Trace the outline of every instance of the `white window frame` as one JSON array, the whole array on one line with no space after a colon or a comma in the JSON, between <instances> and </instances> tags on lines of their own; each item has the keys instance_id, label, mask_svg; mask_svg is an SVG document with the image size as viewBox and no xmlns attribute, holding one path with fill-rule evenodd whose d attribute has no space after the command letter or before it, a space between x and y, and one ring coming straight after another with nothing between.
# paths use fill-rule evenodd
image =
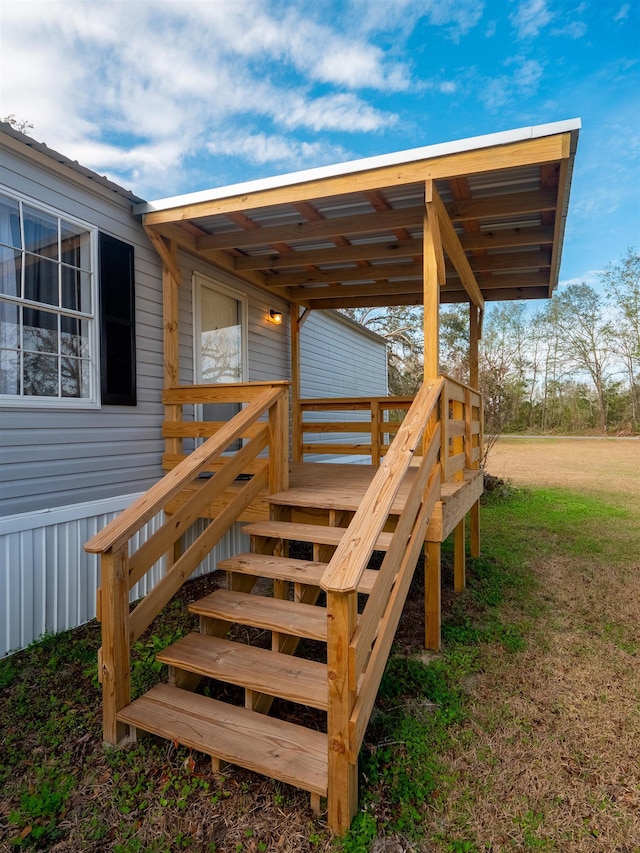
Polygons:
<instances>
[{"instance_id":1,"label":"white window frame","mask_svg":"<svg viewBox=\"0 0 640 853\"><path fill-rule=\"evenodd\" d=\"M59 306L37 303L22 298L23 288L19 297L13 297L0 293L0 301L24 307L39 309L61 316L70 316L87 322L88 331L89 365L89 394L85 397L42 396L19 394L0 394L0 408L74 409L79 410L100 409L99 384L100 371L98 339L99 331L99 299L97 275L98 241L98 228L59 209L0 184L0 194L17 202L20 206L21 230L23 226L23 206L26 205L35 210L69 223L89 233L89 244L90 264L89 269L83 271L88 272L90 279L91 312L82 312L66 310ZM24 378L21 370L20 377L21 388ZM20 250L24 259L25 250L23 245ZM26 264L22 263L22 277ZM59 268L62 262L59 258L57 262Z\"/></svg>"}]
</instances>

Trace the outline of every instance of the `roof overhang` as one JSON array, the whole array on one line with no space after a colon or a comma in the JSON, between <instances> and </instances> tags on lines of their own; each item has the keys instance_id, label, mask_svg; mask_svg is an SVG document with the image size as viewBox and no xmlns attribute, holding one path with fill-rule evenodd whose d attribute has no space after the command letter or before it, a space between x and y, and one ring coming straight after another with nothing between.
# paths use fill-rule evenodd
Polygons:
<instances>
[{"instance_id":1,"label":"roof overhang","mask_svg":"<svg viewBox=\"0 0 640 853\"><path fill-rule=\"evenodd\" d=\"M158 238L193 254L289 302L312 308L332 308L423 303L423 240L427 205L433 205L433 222L437 223L446 260L446 278L441 288L441 301L447 303L542 298L549 297L557 285L572 172L580 122L573 120L447 143L136 205L134 212L143 216L144 225L158 246Z\"/></svg>"}]
</instances>

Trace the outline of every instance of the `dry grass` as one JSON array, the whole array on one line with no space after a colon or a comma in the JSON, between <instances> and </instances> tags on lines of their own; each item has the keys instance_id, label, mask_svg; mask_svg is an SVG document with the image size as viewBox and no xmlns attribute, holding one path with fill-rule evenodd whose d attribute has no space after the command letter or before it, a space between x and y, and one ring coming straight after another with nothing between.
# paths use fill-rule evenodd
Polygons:
<instances>
[{"instance_id":1,"label":"dry grass","mask_svg":"<svg viewBox=\"0 0 640 853\"><path fill-rule=\"evenodd\" d=\"M616 495L624 499L640 499L640 439L560 438L500 438L490 452L487 467L489 473L512 482L517 485L538 486L559 486L564 488L585 490L602 496Z\"/></svg>"},{"instance_id":2,"label":"dry grass","mask_svg":"<svg viewBox=\"0 0 640 853\"><path fill-rule=\"evenodd\" d=\"M631 559L607 555L572 556L564 551L535 563L541 615L532 627L527 650L515 656L493 649L485 671L471 683L472 722L461 729L446 762L456 782L441 820L450 838L475 838L480 850L544 850L637 853L640 847L640 608L638 551ZM521 485L557 486L601 496L612 503L637 508L640 491L640 441L517 440L499 441L489 461L489 471ZM602 537L614 533L603 524ZM640 524L635 528L640 552Z\"/></svg>"}]
</instances>

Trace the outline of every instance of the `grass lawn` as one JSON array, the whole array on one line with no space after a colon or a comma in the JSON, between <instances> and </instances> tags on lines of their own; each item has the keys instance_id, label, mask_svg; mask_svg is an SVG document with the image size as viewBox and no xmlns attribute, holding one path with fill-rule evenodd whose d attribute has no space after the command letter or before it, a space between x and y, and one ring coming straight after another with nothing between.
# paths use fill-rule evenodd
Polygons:
<instances>
[{"instance_id":1,"label":"grass lawn","mask_svg":"<svg viewBox=\"0 0 640 853\"><path fill-rule=\"evenodd\" d=\"M635 853L640 850L640 443L599 441L575 451L550 441L516 440L495 445L488 469L514 481L487 496L482 515L482 557L468 563L468 589L460 597L447 596L443 652L435 657L420 651L415 625L422 595L420 571L417 575L361 753L361 810L347 838L332 841L321 818L312 816L305 796L292 789L235 768L215 777L206 758L150 737L126 749L103 749L100 738L100 695L95 676L99 631L95 623L43 642L0 662L0 850L103 851L236 851L441 851L445 853L542 850ZM165 675L154 659L155 650L191 628L182 601L172 603L135 647L133 686L138 692Z\"/></svg>"}]
</instances>

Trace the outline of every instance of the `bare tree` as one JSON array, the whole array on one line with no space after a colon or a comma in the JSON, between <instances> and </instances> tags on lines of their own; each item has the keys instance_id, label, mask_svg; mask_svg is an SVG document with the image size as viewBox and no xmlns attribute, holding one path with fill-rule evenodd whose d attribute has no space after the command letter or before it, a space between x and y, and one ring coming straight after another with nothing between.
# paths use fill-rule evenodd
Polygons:
<instances>
[{"instance_id":1,"label":"bare tree","mask_svg":"<svg viewBox=\"0 0 640 853\"><path fill-rule=\"evenodd\" d=\"M601 277L607 289L608 300L616 315L616 321L613 326L612 343L614 351L624 364L630 391L630 409L632 422L637 425L640 418L640 253L630 248L620 263L608 265Z\"/></svg>"}]
</instances>

